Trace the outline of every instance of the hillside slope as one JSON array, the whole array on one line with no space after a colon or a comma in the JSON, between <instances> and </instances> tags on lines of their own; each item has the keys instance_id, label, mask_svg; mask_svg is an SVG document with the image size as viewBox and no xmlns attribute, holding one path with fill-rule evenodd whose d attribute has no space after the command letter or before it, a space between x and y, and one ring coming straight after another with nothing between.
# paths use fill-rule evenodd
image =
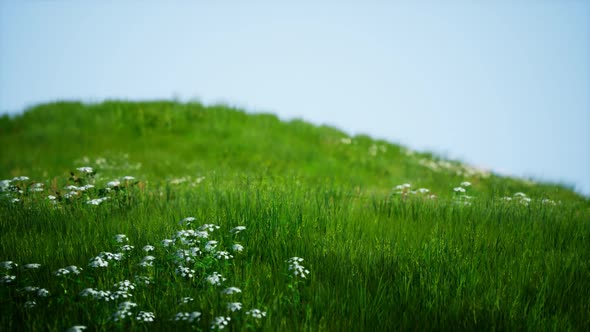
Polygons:
<instances>
[{"instance_id":1,"label":"hillside slope","mask_svg":"<svg viewBox=\"0 0 590 332\"><path fill-rule=\"evenodd\" d=\"M509 330L590 330L590 200L564 187L505 177L365 136L350 137L335 128L314 126L299 120L284 122L269 114L250 114L223 106L205 106L195 103L110 101L98 104L63 102L37 106L18 116L0 119L0 194L0 330L39 330L62 331L81 324L92 330L144 331L201 330L215 329L280 331Z\"/></svg>"},{"instance_id":2,"label":"hillside slope","mask_svg":"<svg viewBox=\"0 0 590 332\"><path fill-rule=\"evenodd\" d=\"M267 114L252 114L222 106L205 107L199 104L182 104L170 102L127 103L115 101L88 105L70 102L41 105L28 110L24 115L11 118L4 116L0 121L0 143L3 147L0 173L5 177L27 174L34 176L46 174L60 174L76 165L92 164L100 168L96 161L126 163L138 166L138 172L157 182L185 176L208 176L231 177L238 174L255 174L259 176L289 176L300 177L310 181L332 181L365 190L388 194L395 185L409 182L415 186L429 188L438 195L451 196L453 187L464 181L472 181L478 195L494 196L511 195L516 192L527 192L531 197L576 200L584 200L564 187L552 185L534 184L528 181L495 176L486 170L475 169L457 162L444 161L428 153L417 153L384 141L376 141L366 136L348 137L345 133L330 127L317 127L299 120L281 122L276 116Z\"/></svg>"}]
</instances>

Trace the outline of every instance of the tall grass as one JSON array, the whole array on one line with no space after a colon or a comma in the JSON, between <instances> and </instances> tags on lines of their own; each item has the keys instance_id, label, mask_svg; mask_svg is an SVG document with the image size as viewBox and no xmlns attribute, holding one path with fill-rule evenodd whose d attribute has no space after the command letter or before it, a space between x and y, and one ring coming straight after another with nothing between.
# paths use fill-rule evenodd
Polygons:
<instances>
[{"instance_id":1,"label":"tall grass","mask_svg":"<svg viewBox=\"0 0 590 332\"><path fill-rule=\"evenodd\" d=\"M29 175L31 180L11 182L23 190L23 194L5 188L0 204L0 261L13 261L17 267L0 268L1 276L16 276L12 282L0 284L0 328L4 330L65 330L78 324L101 330L209 330L217 316L230 317L227 330L329 330L334 331L395 330L590 330L590 206L588 200L560 187L478 174L460 175L447 169L437 171L420 166L419 159L438 160L430 155L407 155L403 148L364 137L352 138L353 144L338 143L346 135L332 128L317 128L301 122L283 123L268 115L250 116L235 110L169 103L136 104L112 102L97 105L59 104L42 106L14 119L3 119L0 141L5 147L0 166L6 177ZM189 262L178 262L177 250L192 247L177 240L171 248L161 244L182 229L197 229L207 223L221 226L196 243L202 253ZM80 295L85 288L116 291L115 284L124 280L136 283L130 297L106 301ZM92 268L88 263L101 252L119 252L124 244L134 245L122 261L110 261L107 268ZM66 200L64 186L91 182L97 186ZM303 279L288 268L290 257L300 257L309 274ZM123 301L138 304L124 320L112 319ZM391 188L405 181L431 190L422 194ZM137 177L106 193L107 182L127 174ZM55 271L73 265L83 268L82 273L56 277ZM452 190L466 179L473 183L467 190L470 200ZM206 279L215 271L228 279L218 286L210 284ZM193 322L173 320L181 312L202 314ZM92 165L98 173L87 179L74 168ZM155 314L153 323L136 320L139 310ZM51 293L46 298L26 289L27 285L45 288ZM195 271L191 279L175 272L180 264ZM260 320L245 313L254 307L266 313ZM153 267L139 266L145 255L154 255ZM227 308L227 302L240 302L243 309L233 312ZM86 202L101 195L110 198L96 206ZM218 240L216 251L205 252L207 241ZM233 285L243 292L226 296L222 291ZM513 196L517 191L527 192L530 203ZM216 258L218 251L229 251L233 259ZM373 156L370 149L373 144L387 147ZM196 218L189 227L178 223L188 216ZM130 242L116 243L116 234L125 234ZM149 286L134 278L138 275L152 278ZM234 243L243 244L243 252L231 251ZM44 183L44 191L30 191L39 182ZM39 269L24 268L29 262L42 264ZM236 235L229 231L241 225L247 228ZM154 245L154 252L143 252L144 245ZM46 197L59 194L55 204ZM192 301L181 303L188 296Z\"/></svg>"}]
</instances>

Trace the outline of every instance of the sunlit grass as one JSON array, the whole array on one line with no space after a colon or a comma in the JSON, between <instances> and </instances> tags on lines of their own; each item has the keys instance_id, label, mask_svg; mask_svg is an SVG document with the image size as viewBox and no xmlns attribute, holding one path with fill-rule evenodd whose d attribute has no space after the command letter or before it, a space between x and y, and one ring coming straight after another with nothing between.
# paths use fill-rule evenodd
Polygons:
<instances>
[{"instance_id":1,"label":"sunlit grass","mask_svg":"<svg viewBox=\"0 0 590 332\"><path fill-rule=\"evenodd\" d=\"M168 103L138 104L112 102L98 105L60 104L43 106L18 119L3 119L0 140L7 148L0 163L3 178L0 206L0 330L65 330L79 326L102 330L326 330L588 330L590 326L590 201L561 187L504 178L454 162L446 162L361 136L351 138L332 128L317 128L298 121L286 124L268 115L249 116L234 110Z\"/></svg>"}]
</instances>

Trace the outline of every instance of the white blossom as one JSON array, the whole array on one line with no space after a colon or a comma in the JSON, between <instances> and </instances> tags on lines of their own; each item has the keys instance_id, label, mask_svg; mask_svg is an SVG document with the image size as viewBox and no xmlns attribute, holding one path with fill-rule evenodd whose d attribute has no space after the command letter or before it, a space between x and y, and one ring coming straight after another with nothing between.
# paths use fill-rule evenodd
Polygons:
<instances>
[{"instance_id":1,"label":"white blossom","mask_svg":"<svg viewBox=\"0 0 590 332\"><path fill-rule=\"evenodd\" d=\"M215 317L213 322L211 326L211 329L216 329L216 328L220 330L225 328L230 323L228 322L232 319L230 317L218 316L219 317Z\"/></svg>"},{"instance_id":2,"label":"white blossom","mask_svg":"<svg viewBox=\"0 0 590 332\"><path fill-rule=\"evenodd\" d=\"M238 226L234 227L234 228L230 230L230 233L238 234L239 233L242 231L243 231L247 228L244 226Z\"/></svg>"},{"instance_id":3,"label":"white blossom","mask_svg":"<svg viewBox=\"0 0 590 332\"><path fill-rule=\"evenodd\" d=\"M81 167L77 168L77 170L83 173L87 173L88 174L93 173L93 168L91 167L87 167L87 166L85 167Z\"/></svg>"},{"instance_id":4,"label":"white blossom","mask_svg":"<svg viewBox=\"0 0 590 332\"><path fill-rule=\"evenodd\" d=\"M212 285L216 286L222 284L220 283L226 280L222 275L217 272L212 272L214 273L206 277L206 280Z\"/></svg>"},{"instance_id":5,"label":"white blossom","mask_svg":"<svg viewBox=\"0 0 590 332\"><path fill-rule=\"evenodd\" d=\"M260 319L264 316L266 316L266 312L264 312L258 309L252 309L248 311L245 314L250 316L254 318Z\"/></svg>"},{"instance_id":6,"label":"white blossom","mask_svg":"<svg viewBox=\"0 0 590 332\"><path fill-rule=\"evenodd\" d=\"M173 319L176 321L187 321L192 324L195 320L198 321L200 320L201 313L196 311L194 312L180 312L175 315Z\"/></svg>"},{"instance_id":7,"label":"white blossom","mask_svg":"<svg viewBox=\"0 0 590 332\"><path fill-rule=\"evenodd\" d=\"M232 311L233 312L238 311L242 309L242 303L238 302L231 302L227 304L228 309Z\"/></svg>"},{"instance_id":8,"label":"white blossom","mask_svg":"<svg viewBox=\"0 0 590 332\"><path fill-rule=\"evenodd\" d=\"M228 287L221 292L226 295L231 295L243 292L240 289L236 287Z\"/></svg>"}]
</instances>

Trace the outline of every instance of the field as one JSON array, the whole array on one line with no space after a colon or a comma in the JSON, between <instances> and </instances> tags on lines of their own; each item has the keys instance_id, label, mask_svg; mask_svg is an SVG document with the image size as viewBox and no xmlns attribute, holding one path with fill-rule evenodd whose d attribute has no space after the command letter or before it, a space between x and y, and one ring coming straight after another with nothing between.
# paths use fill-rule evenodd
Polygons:
<instances>
[{"instance_id":1,"label":"field","mask_svg":"<svg viewBox=\"0 0 590 332\"><path fill-rule=\"evenodd\" d=\"M17 116L0 118L0 191L0 330L30 331L94 330L211 330L319 331L472 330L590 331L590 200L564 186L498 176L494 173L362 135L351 137L332 127L314 126L299 120L284 122L269 114L251 114L226 106L204 106L198 103L110 101L98 104L63 102L36 106Z\"/></svg>"}]
</instances>

